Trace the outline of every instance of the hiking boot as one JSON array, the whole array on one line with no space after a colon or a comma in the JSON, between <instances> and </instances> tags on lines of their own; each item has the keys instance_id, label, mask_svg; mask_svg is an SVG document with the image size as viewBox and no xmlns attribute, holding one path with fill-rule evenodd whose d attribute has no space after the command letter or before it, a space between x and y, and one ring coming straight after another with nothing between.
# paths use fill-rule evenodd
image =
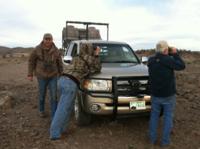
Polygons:
<instances>
[{"instance_id":1,"label":"hiking boot","mask_svg":"<svg viewBox=\"0 0 200 149\"><path fill-rule=\"evenodd\" d=\"M50 139L50 140L55 141L59 140L61 138L53 137L51 138Z\"/></svg>"}]
</instances>

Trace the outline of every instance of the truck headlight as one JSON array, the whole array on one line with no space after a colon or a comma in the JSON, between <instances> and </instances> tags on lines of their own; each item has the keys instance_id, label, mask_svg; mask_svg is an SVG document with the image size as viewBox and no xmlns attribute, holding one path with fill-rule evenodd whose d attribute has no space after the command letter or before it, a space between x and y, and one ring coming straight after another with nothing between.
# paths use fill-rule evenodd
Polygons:
<instances>
[{"instance_id":1,"label":"truck headlight","mask_svg":"<svg viewBox=\"0 0 200 149\"><path fill-rule=\"evenodd\" d=\"M87 79L89 80L85 80L83 85L84 89L88 90L89 91L105 91L109 92L112 91L112 81L110 80L103 80L91 79Z\"/></svg>"}]
</instances>

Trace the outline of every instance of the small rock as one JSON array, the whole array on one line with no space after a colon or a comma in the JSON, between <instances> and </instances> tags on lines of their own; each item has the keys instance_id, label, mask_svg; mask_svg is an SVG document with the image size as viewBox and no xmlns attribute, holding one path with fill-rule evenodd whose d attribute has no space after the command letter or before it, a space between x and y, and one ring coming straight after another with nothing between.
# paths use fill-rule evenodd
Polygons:
<instances>
[{"instance_id":1,"label":"small rock","mask_svg":"<svg viewBox=\"0 0 200 149\"><path fill-rule=\"evenodd\" d=\"M0 102L0 108L4 110L7 109L13 108L14 104L14 98L13 97L9 95L4 95L6 96L1 97Z\"/></svg>"},{"instance_id":2,"label":"small rock","mask_svg":"<svg viewBox=\"0 0 200 149\"><path fill-rule=\"evenodd\" d=\"M23 131L24 133L28 133L30 131L28 129L24 129Z\"/></svg>"},{"instance_id":3,"label":"small rock","mask_svg":"<svg viewBox=\"0 0 200 149\"><path fill-rule=\"evenodd\" d=\"M108 130L110 131L108 131L110 136L114 135L113 134L112 131Z\"/></svg>"},{"instance_id":4,"label":"small rock","mask_svg":"<svg viewBox=\"0 0 200 149\"><path fill-rule=\"evenodd\" d=\"M37 108L37 105L33 105L32 108L35 109Z\"/></svg>"},{"instance_id":5,"label":"small rock","mask_svg":"<svg viewBox=\"0 0 200 149\"><path fill-rule=\"evenodd\" d=\"M200 131L193 131L193 133L196 137L200 137Z\"/></svg>"},{"instance_id":6,"label":"small rock","mask_svg":"<svg viewBox=\"0 0 200 149\"><path fill-rule=\"evenodd\" d=\"M129 144L128 147L128 149L135 149L135 146L131 144Z\"/></svg>"},{"instance_id":7,"label":"small rock","mask_svg":"<svg viewBox=\"0 0 200 149\"><path fill-rule=\"evenodd\" d=\"M31 136L33 137L34 136L38 136L39 134L39 132L35 131L33 132L31 132Z\"/></svg>"}]
</instances>

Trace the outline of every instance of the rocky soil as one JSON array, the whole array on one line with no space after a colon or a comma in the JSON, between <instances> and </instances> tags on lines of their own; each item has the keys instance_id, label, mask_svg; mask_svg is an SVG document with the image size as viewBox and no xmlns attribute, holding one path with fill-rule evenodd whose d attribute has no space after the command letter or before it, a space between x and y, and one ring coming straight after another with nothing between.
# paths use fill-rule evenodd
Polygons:
<instances>
[{"instance_id":1,"label":"rocky soil","mask_svg":"<svg viewBox=\"0 0 200 149\"><path fill-rule=\"evenodd\" d=\"M0 100L7 98L8 103L4 106L0 106L0 149L150 149L147 138L149 117L139 117L120 119L112 121L108 118L97 118L90 126L84 127L77 127L73 119L68 130L59 141L51 141L49 138L49 132L50 118L49 114L45 119L38 116L37 101L37 85L36 78L33 82L29 82L26 78L27 68L27 56L18 57L0 58ZM175 133L171 138L172 143L169 149L200 149L200 92L199 94L200 86L200 54L192 52L183 52L181 54L185 61L187 68L183 71L176 73L177 81L177 88L178 92L177 97L177 103L175 115L175 123L174 127ZM48 114L49 112L49 103L46 99L46 107ZM157 145L153 148L160 149L160 145ZM161 135L161 126L160 124L159 135Z\"/></svg>"}]
</instances>

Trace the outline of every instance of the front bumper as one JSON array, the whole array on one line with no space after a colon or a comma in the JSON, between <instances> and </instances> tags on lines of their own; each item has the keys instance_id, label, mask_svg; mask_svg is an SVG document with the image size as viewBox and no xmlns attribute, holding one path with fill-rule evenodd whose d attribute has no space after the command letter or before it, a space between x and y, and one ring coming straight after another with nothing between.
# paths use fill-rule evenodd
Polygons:
<instances>
[{"instance_id":1,"label":"front bumper","mask_svg":"<svg viewBox=\"0 0 200 149\"><path fill-rule=\"evenodd\" d=\"M82 101L83 101L85 112L87 112L91 114L102 115L112 115L114 119L115 118L119 115L128 114L126 115L133 114L150 112L151 106L151 98L149 95L149 85L148 76L124 76L120 77L112 77L112 90L111 92L107 91L83 91L84 97ZM103 80L102 78L93 78L91 79L96 79Z\"/></svg>"},{"instance_id":2,"label":"front bumper","mask_svg":"<svg viewBox=\"0 0 200 149\"><path fill-rule=\"evenodd\" d=\"M139 98L140 97L133 97L129 96L125 97L126 96L120 96L118 97L118 101L116 109L117 110L117 114L135 114L139 113L150 112L151 108L151 97L147 95L144 96ZM89 113L97 115L112 115L114 110L114 106L113 99L110 97L95 97L88 95L86 95L85 103L86 105L84 106L88 108L85 110ZM144 101L145 103L145 109L134 109L130 108L130 102L134 102L135 101Z\"/></svg>"}]
</instances>

